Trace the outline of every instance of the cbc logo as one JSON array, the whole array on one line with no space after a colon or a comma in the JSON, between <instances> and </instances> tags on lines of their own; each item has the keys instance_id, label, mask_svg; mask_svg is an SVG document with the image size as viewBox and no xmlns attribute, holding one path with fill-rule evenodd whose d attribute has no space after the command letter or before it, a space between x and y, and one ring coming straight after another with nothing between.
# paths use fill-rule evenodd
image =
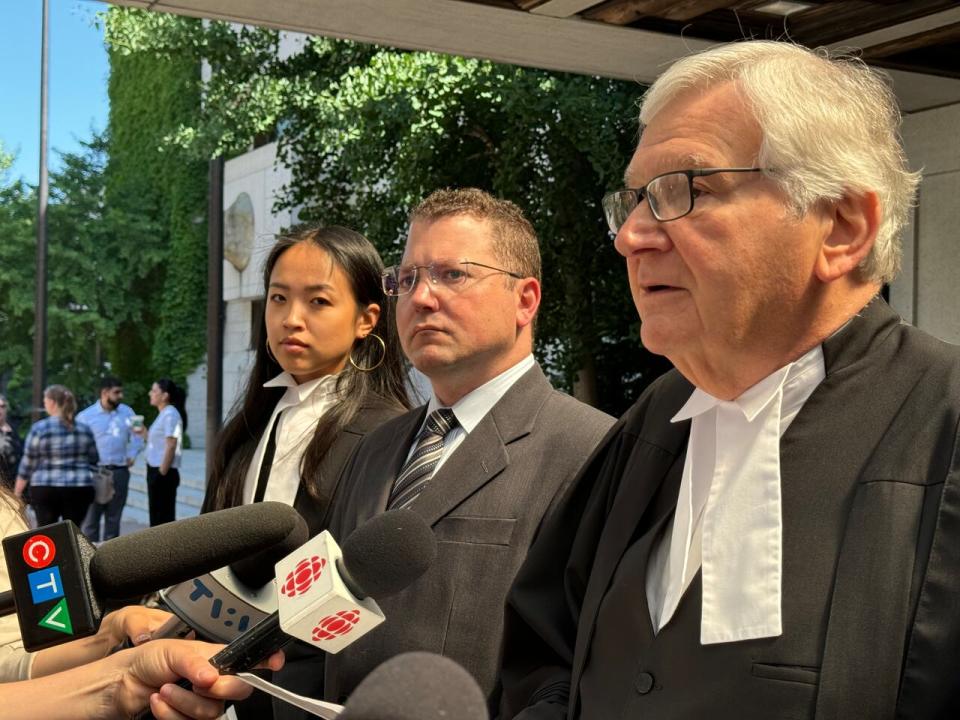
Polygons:
<instances>
[{"instance_id":1,"label":"cbc logo","mask_svg":"<svg viewBox=\"0 0 960 720\"><path fill-rule=\"evenodd\" d=\"M312 635L313 640L317 641L332 640L338 637L348 634L354 627L360 619L360 611L356 609L354 610L346 610L324 617L313 630Z\"/></svg>"},{"instance_id":2,"label":"cbc logo","mask_svg":"<svg viewBox=\"0 0 960 720\"><path fill-rule=\"evenodd\" d=\"M294 569L288 574L281 588L281 592L286 596L291 598L305 593L316 580L320 577L327 562L325 558L314 556L309 559L305 558L298 562Z\"/></svg>"}]
</instances>

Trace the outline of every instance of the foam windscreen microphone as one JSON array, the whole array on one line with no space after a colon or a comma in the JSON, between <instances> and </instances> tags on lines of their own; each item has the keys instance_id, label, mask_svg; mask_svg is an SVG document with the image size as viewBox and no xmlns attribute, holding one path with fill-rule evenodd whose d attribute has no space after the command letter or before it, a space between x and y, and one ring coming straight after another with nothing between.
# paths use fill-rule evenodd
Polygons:
<instances>
[{"instance_id":1,"label":"foam windscreen microphone","mask_svg":"<svg viewBox=\"0 0 960 720\"><path fill-rule=\"evenodd\" d=\"M302 519L292 507L280 502L263 502L213 512L172 523L168 523L110 540L99 547L90 565L91 580L103 597L122 600L155 592L160 588L188 580L255 554L266 546L284 543L293 529ZM159 578L167 580L158 585Z\"/></svg>"},{"instance_id":2,"label":"foam windscreen microphone","mask_svg":"<svg viewBox=\"0 0 960 720\"><path fill-rule=\"evenodd\" d=\"M300 517L292 508L281 503L260 503L216 512L155 527L113 539L94 549L72 522L64 521L6 538L3 544L12 590L7 597L0 593L0 614L17 613L25 649L33 651L92 634L98 629L106 601L121 601L145 595L172 584L180 583L256 553L260 548L282 542Z\"/></svg>"},{"instance_id":3,"label":"foam windscreen microphone","mask_svg":"<svg viewBox=\"0 0 960 720\"><path fill-rule=\"evenodd\" d=\"M153 638L182 637L193 631L201 638L216 642L229 643L277 609L277 592L274 581L275 564L309 540L309 531L305 521L295 511L290 522L281 528L289 531L283 538L229 565L162 590L160 594L162 601L176 616L152 634Z\"/></svg>"},{"instance_id":4,"label":"foam windscreen microphone","mask_svg":"<svg viewBox=\"0 0 960 720\"><path fill-rule=\"evenodd\" d=\"M484 695L474 678L462 667L453 660L429 652L408 652L389 659L373 670L355 689L337 720L464 720L490 720Z\"/></svg>"}]
</instances>

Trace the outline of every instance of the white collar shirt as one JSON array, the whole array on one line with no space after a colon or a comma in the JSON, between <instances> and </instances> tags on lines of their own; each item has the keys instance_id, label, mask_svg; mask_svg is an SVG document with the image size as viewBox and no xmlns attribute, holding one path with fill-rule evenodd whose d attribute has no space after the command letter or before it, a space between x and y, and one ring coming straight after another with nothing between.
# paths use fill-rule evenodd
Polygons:
<instances>
[{"instance_id":1,"label":"white collar shirt","mask_svg":"<svg viewBox=\"0 0 960 720\"><path fill-rule=\"evenodd\" d=\"M450 407L459 423L445 437L441 457L433 472L437 471L447 459L509 390L517 380L535 365L532 353L507 370L465 395ZM429 400L424 420L417 432L418 436L431 412L442 407L434 393ZM417 444L414 440L408 453L409 458Z\"/></svg>"},{"instance_id":2,"label":"white collar shirt","mask_svg":"<svg viewBox=\"0 0 960 720\"><path fill-rule=\"evenodd\" d=\"M692 421L675 514L652 549L647 571L646 594L655 633L668 624L697 571L701 570L702 600L701 645L781 636L782 514L780 464L780 438L826 374L822 349L820 344L795 361L769 375L732 401L722 401L697 388L671 422Z\"/></svg>"},{"instance_id":3,"label":"white collar shirt","mask_svg":"<svg viewBox=\"0 0 960 720\"><path fill-rule=\"evenodd\" d=\"M243 495L243 503L252 503L264 455L274 423L277 423L275 452L263 500L279 501L293 506L301 479L300 463L307 446L313 437L318 422L337 400L336 386L338 375L328 375L300 384L286 371L264 383L264 387L286 387L286 392L277 403L258 445L246 474Z\"/></svg>"}]
</instances>

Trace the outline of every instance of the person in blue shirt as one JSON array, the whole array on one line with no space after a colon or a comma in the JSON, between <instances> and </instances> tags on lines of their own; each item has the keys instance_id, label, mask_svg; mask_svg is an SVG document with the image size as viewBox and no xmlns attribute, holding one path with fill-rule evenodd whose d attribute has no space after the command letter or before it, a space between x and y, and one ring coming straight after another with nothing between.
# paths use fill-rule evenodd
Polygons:
<instances>
[{"instance_id":1,"label":"person in blue shirt","mask_svg":"<svg viewBox=\"0 0 960 720\"><path fill-rule=\"evenodd\" d=\"M73 392L61 385L52 385L44 390L44 408L50 417L35 423L28 432L15 486L15 494L21 498L29 483L30 487L30 503L36 514L38 527L65 519L80 525L94 496L93 472L98 462L98 452L92 431L85 425L75 422L76 402Z\"/></svg>"},{"instance_id":2,"label":"person in blue shirt","mask_svg":"<svg viewBox=\"0 0 960 720\"><path fill-rule=\"evenodd\" d=\"M142 438L133 432L136 417L142 425L142 416L137 416L132 408L122 402L124 396L122 380L114 376L106 376L100 381L99 400L77 414L77 422L88 426L94 434L99 455L99 469L112 475L114 494L107 502L92 502L83 521L82 532L93 542L109 540L119 536L121 517L127 498L131 467L144 444ZM101 518L103 525L101 533Z\"/></svg>"}]
</instances>

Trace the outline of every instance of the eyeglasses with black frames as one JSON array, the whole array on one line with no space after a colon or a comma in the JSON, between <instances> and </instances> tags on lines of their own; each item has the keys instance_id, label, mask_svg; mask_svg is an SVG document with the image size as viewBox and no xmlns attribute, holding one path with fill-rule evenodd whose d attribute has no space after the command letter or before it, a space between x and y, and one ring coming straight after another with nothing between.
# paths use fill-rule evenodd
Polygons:
<instances>
[{"instance_id":1,"label":"eyeglasses with black frames","mask_svg":"<svg viewBox=\"0 0 960 720\"><path fill-rule=\"evenodd\" d=\"M411 293L416 287L420 270L425 270L432 285L455 291L461 290L469 280L478 276L469 268L478 267L498 273L506 274L517 279L523 279L524 276L511 271L464 259L460 260L452 259L448 260L436 260L428 265L398 265L387 267L381 274L383 292L389 296L398 296Z\"/></svg>"},{"instance_id":2,"label":"eyeglasses with black frames","mask_svg":"<svg viewBox=\"0 0 960 720\"><path fill-rule=\"evenodd\" d=\"M620 189L606 194L601 201L606 219L611 232L617 233L634 209L646 198L654 218L661 222L667 222L681 218L693 211L695 199L699 193L692 179L722 173L737 173L762 172L767 168L751 167L749 168L702 168L668 172L653 178L644 187Z\"/></svg>"}]
</instances>

